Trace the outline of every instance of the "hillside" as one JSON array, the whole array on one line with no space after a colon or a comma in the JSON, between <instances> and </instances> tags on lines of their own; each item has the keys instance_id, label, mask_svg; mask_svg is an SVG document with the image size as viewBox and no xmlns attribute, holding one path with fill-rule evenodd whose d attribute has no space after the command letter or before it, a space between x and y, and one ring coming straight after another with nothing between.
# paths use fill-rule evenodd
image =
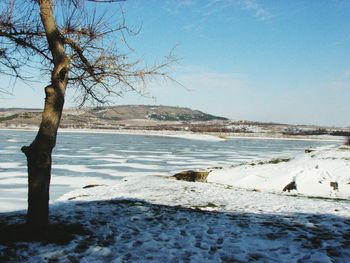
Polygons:
<instances>
[{"instance_id":1,"label":"hillside","mask_svg":"<svg viewBox=\"0 0 350 263\"><path fill-rule=\"evenodd\" d=\"M82 109L78 110L74 109L68 109L63 112L61 126L64 127L89 128L93 127L97 128L101 126L107 127L112 126L129 125L128 122L136 123L137 122L144 127L145 124L152 125L160 121L165 122L202 122L219 120L223 121L228 119L222 117L216 116L199 111L180 107L158 106L134 105L122 105L124 106L105 107L101 107ZM9 109L0 109L0 127L35 126L39 125L41 116L41 109L29 109L11 108Z\"/></svg>"},{"instance_id":2,"label":"hillside","mask_svg":"<svg viewBox=\"0 0 350 263\"><path fill-rule=\"evenodd\" d=\"M294 125L271 123L263 123L248 121L234 121L221 117L188 108L164 106L132 105L125 105L121 106L88 108L82 109L68 109L63 112L60 128L87 129L137 130L162 131L208 132L213 132L223 134L250 137L262 136L275 137L296 137L325 136L329 135L340 136L350 136L350 128L322 127L311 125ZM25 128L38 127L41 120L41 109L24 109L18 108L0 109L0 128Z\"/></svg>"},{"instance_id":3,"label":"hillside","mask_svg":"<svg viewBox=\"0 0 350 263\"><path fill-rule=\"evenodd\" d=\"M147 120L173 121L198 121L221 120L227 120L226 118L212 115L196 110L191 110L193 109L179 107L161 106L155 106L133 105L128 105L124 106L106 107L101 107L90 109L85 115L92 115L101 119L114 120L149 119Z\"/></svg>"}]
</instances>

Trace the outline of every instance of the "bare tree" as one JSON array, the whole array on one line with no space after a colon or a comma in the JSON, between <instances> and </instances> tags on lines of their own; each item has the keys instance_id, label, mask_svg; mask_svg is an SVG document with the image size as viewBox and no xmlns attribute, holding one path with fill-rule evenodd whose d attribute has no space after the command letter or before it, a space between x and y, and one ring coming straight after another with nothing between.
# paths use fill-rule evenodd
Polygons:
<instances>
[{"instance_id":1,"label":"bare tree","mask_svg":"<svg viewBox=\"0 0 350 263\"><path fill-rule=\"evenodd\" d=\"M27 158L28 174L28 200L27 223L31 230L38 232L44 232L49 222L49 190L52 158L51 154L56 142L56 137L61 118L65 98L66 86L76 88L80 105L90 101L101 103L106 103L111 95L120 96L123 92L133 90L139 92L139 84L150 78L157 76L167 77L166 67L174 61L172 57L168 57L165 63L148 68L141 61L132 59L131 48L127 48L126 36L136 33L126 25L124 15L118 0L3 0L0 4L0 73L12 76L25 81L32 81L34 76L39 74L39 78L48 79L49 84L45 88L45 103L39 130L33 142L28 146L21 147ZM108 11L100 11L107 6L115 8L114 16L108 16ZM120 18L119 24L114 21L116 16Z\"/></svg>"}]
</instances>

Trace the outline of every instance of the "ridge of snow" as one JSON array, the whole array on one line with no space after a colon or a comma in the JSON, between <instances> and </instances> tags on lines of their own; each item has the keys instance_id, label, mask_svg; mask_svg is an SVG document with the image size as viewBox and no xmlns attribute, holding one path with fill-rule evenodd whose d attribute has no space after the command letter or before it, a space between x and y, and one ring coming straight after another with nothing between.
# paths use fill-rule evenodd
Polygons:
<instances>
[{"instance_id":1,"label":"ridge of snow","mask_svg":"<svg viewBox=\"0 0 350 263\"><path fill-rule=\"evenodd\" d=\"M248 163L236 166L213 170L208 177L209 182L219 183L247 189L253 189L280 192L288 183L295 182L297 189L291 191L291 193L309 196L350 199L350 148L345 146L338 147L334 146L330 147L329 146L311 150L312 152L299 155L289 159L275 159L275 163L271 163L274 161L256 162ZM337 183L339 189L334 189L330 183Z\"/></svg>"}]
</instances>

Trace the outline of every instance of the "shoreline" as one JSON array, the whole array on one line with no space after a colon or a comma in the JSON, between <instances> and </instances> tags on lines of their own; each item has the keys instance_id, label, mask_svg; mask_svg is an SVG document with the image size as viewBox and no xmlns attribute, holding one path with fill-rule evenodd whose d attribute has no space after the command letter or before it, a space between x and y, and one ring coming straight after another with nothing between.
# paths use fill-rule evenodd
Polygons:
<instances>
[{"instance_id":1,"label":"shoreline","mask_svg":"<svg viewBox=\"0 0 350 263\"><path fill-rule=\"evenodd\" d=\"M293 136L289 135L288 136L278 133L211 133L209 132L199 133L188 131L157 130L149 130L113 129L94 129L84 128L80 129L74 128L59 128L58 133L79 133L102 134L121 134L128 135L151 136L155 136L187 139L202 140L223 141L233 139L244 139L267 140L284 140L307 141L320 141L341 142L345 142L346 138L342 136L320 135L297 135ZM24 127L8 128L0 127L0 131L23 131L34 132L38 131L39 127Z\"/></svg>"}]
</instances>

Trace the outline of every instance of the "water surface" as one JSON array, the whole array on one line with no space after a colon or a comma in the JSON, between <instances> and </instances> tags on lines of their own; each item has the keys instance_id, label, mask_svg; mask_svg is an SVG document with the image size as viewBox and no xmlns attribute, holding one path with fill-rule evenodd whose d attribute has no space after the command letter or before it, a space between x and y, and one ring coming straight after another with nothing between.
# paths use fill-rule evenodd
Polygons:
<instances>
[{"instance_id":1,"label":"water surface","mask_svg":"<svg viewBox=\"0 0 350 263\"><path fill-rule=\"evenodd\" d=\"M118 134L82 133L59 133L57 141L57 145L53 153L53 163L51 193L51 202L66 192L91 184L112 184L119 180L127 180L127 176L150 175L171 175L181 170L205 168L230 165L251 160L269 158L275 156L287 156L302 152L308 147L314 147L333 144L335 142L323 141L245 139L234 139L223 141L216 141L194 140L180 138L153 136ZM16 131L0 130L0 212L26 208L27 182L27 172L25 155L19 149L24 145L28 145L35 136L36 132L28 131Z\"/></svg>"}]
</instances>

